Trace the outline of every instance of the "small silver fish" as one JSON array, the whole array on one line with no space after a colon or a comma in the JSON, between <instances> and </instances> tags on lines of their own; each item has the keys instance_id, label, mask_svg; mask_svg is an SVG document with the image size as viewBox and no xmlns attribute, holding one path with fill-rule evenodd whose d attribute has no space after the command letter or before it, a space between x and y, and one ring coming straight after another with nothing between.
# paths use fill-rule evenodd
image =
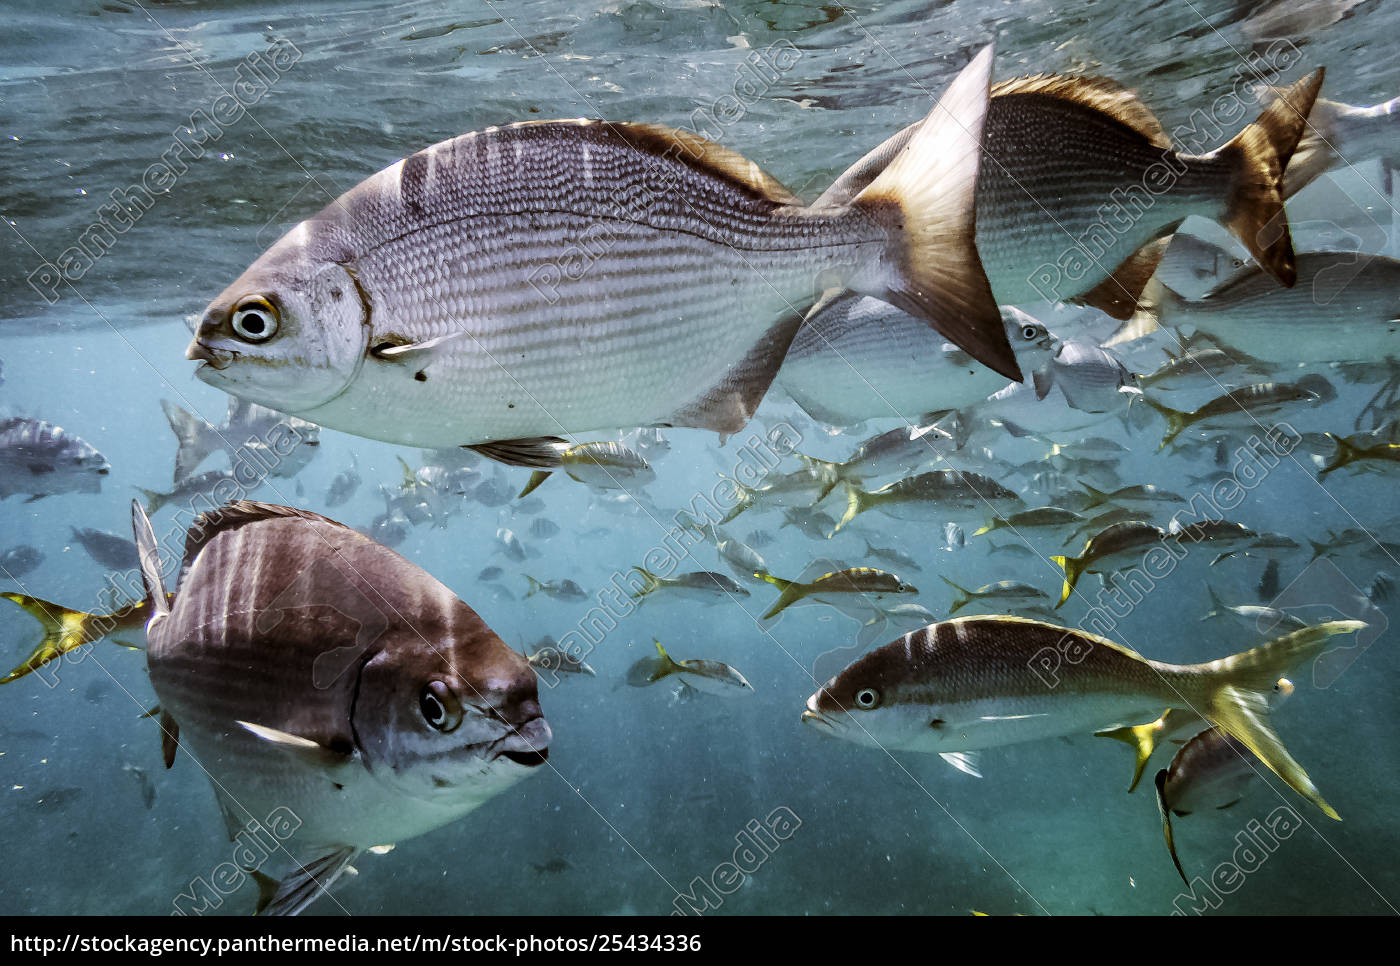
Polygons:
<instances>
[{"instance_id":1,"label":"small silver fish","mask_svg":"<svg viewBox=\"0 0 1400 966\"><path fill-rule=\"evenodd\" d=\"M100 493L101 480L110 473L110 464L96 449L83 440L50 423L25 417L11 417L0 421L0 500L21 493L30 495L28 502L63 493Z\"/></svg>"},{"instance_id":2,"label":"small silver fish","mask_svg":"<svg viewBox=\"0 0 1400 966\"><path fill-rule=\"evenodd\" d=\"M74 528L72 530L73 537L95 561L107 568L122 570L132 570L139 566L139 557L134 543L129 539L113 533L92 528Z\"/></svg>"},{"instance_id":3,"label":"small silver fish","mask_svg":"<svg viewBox=\"0 0 1400 966\"><path fill-rule=\"evenodd\" d=\"M630 596L637 601L661 593L668 597L712 603L749 596L749 591L724 574L706 571L683 573L674 577L660 577L641 567L632 567L633 572L641 577L641 587Z\"/></svg>"},{"instance_id":4,"label":"small silver fish","mask_svg":"<svg viewBox=\"0 0 1400 966\"><path fill-rule=\"evenodd\" d=\"M626 682L633 687L645 687L674 676L686 686L702 693L729 697L753 692L753 687L736 669L722 662L696 659L679 661L672 659L659 641L654 641L658 656L638 660L628 670Z\"/></svg>"}]
</instances>

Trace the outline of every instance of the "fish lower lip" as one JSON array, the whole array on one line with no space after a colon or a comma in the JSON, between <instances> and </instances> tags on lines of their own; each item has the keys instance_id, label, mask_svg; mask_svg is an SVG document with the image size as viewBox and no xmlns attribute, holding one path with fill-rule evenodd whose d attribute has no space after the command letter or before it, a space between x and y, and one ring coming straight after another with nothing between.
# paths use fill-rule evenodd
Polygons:
<instances>
[{"instance_id":1,"label":"fish lower lip","mask_svg":"<svg viewBox=\"0 0 1400 966\"><path fill-rule=\"evenodd\" d=\"M198 341L193 341L187 349L186 356L188 360L201 362L200 370L206 367L216 370L221 370L227 367L229 362L220 358L212 349Z\"/></svg>"},{"instance_id":2,"label":"fish lower lip","mask_svg":"<svg viewBox=\"0 0 1400 966\"><path fill-rule=\"evenodd\" d=\"M548 748L538 751L511 751L503 752L500 756L523 766L534 768L546 763L548 756Z\"/></svg>"},{"instance_id":3,"label":"fish lower lip","mask_svg":"<svg viewBox=\"0 0 1400 966\"><path fill-rule=\"evenodd\" d=\"M831 724L822 714L808 710L804 710L801 716L801 720L804 724L808 724L830 728Z\"/></svg>"}]
</instances>

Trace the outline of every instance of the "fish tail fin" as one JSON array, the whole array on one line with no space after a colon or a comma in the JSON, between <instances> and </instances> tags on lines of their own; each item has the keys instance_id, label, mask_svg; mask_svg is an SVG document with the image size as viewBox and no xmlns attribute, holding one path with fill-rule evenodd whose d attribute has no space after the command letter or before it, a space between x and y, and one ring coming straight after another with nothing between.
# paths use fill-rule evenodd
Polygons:
<instances>
[{"instance_id":1,"label":"fish tail fin","mask_svg":"<svg viewBox=\"0 0 1400 966\"><path fill-rule=\"evenodd\" d=\"M544 587L541 582L529 575L523 575L527 581L529 588L524 596L526 600L538 593Z\"/></svg>"},{"instance_id":2,"label":"fish tail fin","mask_svg":"<svg viewBox=\"0 0 1400 966\"><path fill-rule=\"evenodd\" d=\"M973 533L973 536L979 536L999 529L1007 525L1003 519L998 517L993 517L985 524Z\"/></svg>"},{"instance_id":3,"label":"fish tail fin","mask_svg":"<svg viewBox=\"0 0 1400 966\"><path fill-rule=\"evenodd\" d=\"M177 440L177 448L173 478L177 484L194 472L205 459L220 447L222 440L218 431L209 423L179 406L163 399L161 405L171 429Z\"/></svg>"},{"instance_id":4,"label":"fish tail fin","mask_svg":"<svg viewBox=\"0 0 1400 966\"><path fill-rule=\"evenodd\" d=\"M151 609L152 621L167 616L170 612L169 600L163 584L162 569L157 542L150 519L138 501L133 500L131 505L133 532L137 547L143 581L147 592L147 604Z\"/></svg>"},{"instance_id":5,"label":"fish tail fin","mask_svg":"<svg viewBox=\"0 0 1400 966\"><path fill-rule=\"evenodd\" d=\"M42 640L23 661L0 680L0 684L9 683L34 671L51 661L83 645L100 639L116 628L110 615L98 615L67 608L43 599L23 594L7 592L0 596L18 605L38 621L43 631Z\"/></svg>"},{"instance_id":6,"label":"fish tail fin","mask_svg":"<svg viewBox=\"0 0 1400 966\"><path fill-rule=\"evenodd\" d=\"M800 453L794 453L796 457L807 465L822 482L822 489L812 505L823 501L843 479L841 471L842 465L829 461L807 456Z\"/></svg>"},{"instance_id":7,"label":"fish tail fin","mask_svg":"<svg viewBox=\"0 0 1400 966\"><path fill-rule=\"evenodd\" d=\"M1061 597L1055 606L1056 611L1068 600L1082 574L1085 563L1082 557L1058 556L1052 556L1050 560L1064 571L1064 579Z\"/></svg>"},{"instance_id":8,"label":"fish tail fin","mask_svg":"<svg viewBox=\"0 0 1400 966\"><path fill-rule=\"evenodd\" d=\"M1361 630L1367 625L1361 621L1342 620L1325 622L1298 630L1252 649L1208 664L1194 666L1193 670L1207 672L1208 680L1203 709L1204 716L1222 731L1239 741L1297 792L1315 804L1330 818L1341 820L1302 767L1290 754L1270 725L1268 699L1280 678L1286 676L1298 665L1314 658L1325 649L1331 637Z\"/></svg>"},{"instance_id":9,"label":"fish tail fin","mask_svg":"<svg viewBox=\"0 0 1400 966\"><path fill-rule=\"evenodd\" d=\"M642 588L635 593L631 595L631 599L640 599L650 594L659 588L661 585L659 578L654 574L640 566L635 566L631 569L642 577L643 583Z\"/></svg>"},{"instance_id":10,"label":"fish tail fin","mask_svg":"<svg viewBox=\"0 0 1400 966\"><path fill-rule=\"evenodd\" d=\"M1297 277L1296 261L1283 205L1284 172L1307 126L1307 119L1321 86L1324 70L1319 69L1289 87L1253 122L1211 156L1232 156L1235 160L1223 223L1245 246L1260 265L1286 287L1293 287Z\"/></svg>"},{"instance_id":11,"label":"fish tail fin","mask_svg":"<svg viewBox=\"0 0 1400 966\"><path fill-rule=\"evenodd\" d=\"M976 191L982 154L982 133L988 109L993 53L990 44L960 73L892 161L849 205L891 229L892 245L871 271L863 272L850 287L888 302L926 321L982 364L1019 383L1023 378L975 244Z\"/></svg>"},{"instance_id":12,"label":"fish tail fin","mask_svg":"<svg viewBox=\"0 0 1400 966\"><path fill-rule=\"evenodd\" d=\"M1086 482L1080 481L1080 486L1093 501L1092 506L1104 505L1111 502L1111 495L1094 487Z\"/></svg>"},{"instance_id":13,"label":"fish tail fin","mask_svg":"<svg viewBox=\"0 0 1400 966\"><path fill-rule=\"evenodd\" d=\"M1108 738L1120 741L1133 748L1135 755L1134 773L1129 788L1129 793L1133 792L1139 784L1151 755L1155 749L1157 736L1162 731L1163 717L1144 725L1119 727L1119 728L1095 732L1095 736Z\"/></svg>"},{"instance_id":14,"label":"fish tail fin","mask_svg":"<svg viewBox=\"0 0 1400 966\"><path fill-rule=\"evenodd\" d=\"M828 536L830 538L847 526L859 513L863 512L872 505L871 494L847 482L847 506L846 511Z\"/></svg>"},{"instance_id":15,"label":"fish tail fin","mask_svg":"<svg viewBox=\"0 0 1400 966\"><path fill-rule=\"evenodd\" d=\"M1145 337L1160 329L1164 318L1168 318L1186 300L1154 275L1144 286L1139 296L1136 309L1101 346L1108 348L1131 342ZM1169 351L1168 358L1174 358Z\"/></svg>"},{"instance_id":16,"label":"fish tail fin","mask_svg":"<svg viewBox=\"0 0 1400 966\"><path fill-rule=\"evenodd\" d=\"M955 593L955 597L953 602L948 611L948 615L951 616L972 601L972 596L969 591L954 582L945 576L940 575L941 579L951 587Z\"/></svg>"},{"instance_id":17,"label":"fish tail fin","mask_svg":"<svg viewBox=\"0 0 1400 966\"><path fill-rule=\"evenodd\" d=\"M144 512L151 514L157 513L159 509L164 506L168 499L168 494L139 487L135 487L145 500Z\"/></svg>"},{"instance_id":18,"label":"fish tail fin","mask_svg":"<svg viewBox=\"0 0 1400 966\"><path fill-rule=\"evenodd\" d=\"M1150 397L1143 395L1142 400L1147 406L1164 418L1166 422L1166 428L1161 442L1159 446L1159 452L1167 446L1190 425L1190 418L1189 414L1168 407L1157 402Z\"/></svg>"},{"instance_id":19,"label":"fish tail fin","mask_svg":"<svg viewBox=\"0 0 1400 966\"><path fill-rule=\"evenodd\" d=\"M1217 616L1225 610L1225 605L1209 582L1205 582L1211 609L1206 616L1202 618L1203 620L1211 617Z\"/></svg>"},{"instance_id":20,"label":"fish tail fin","mask_svg":"<svg viewBox=\"0 0 1400 966\"><path fill-rule=\"evenodd\" d=\"M1182 867L1175 848L1171 817L1171 812L1166 800L1166 782L1169 773L1167 769L1162 769L1156 775L1154 781L1156 792L1157 801L1163 824L1164 836L1169 853L1176 868L1183 881L1189 886L1189 881Z\"/></svg>"},{"instance_id":21,"label":"fish tail fin","mask_svg":"<svg viewBox=\"0 0 1400 966\"><path fill-rule=\"evenodd\" d=\"M806 585L776 577L770 574L755 573L755 577L773 585L780 590L780 596L760 620L766 620L770 619L805 595L807 591Z\"/></svg>"},{"instance_id":22,"label":"fish tail fin","mask_svg":"<svg viewBox=\"0 0 1400 966\"><path fill-rule=\"evenodd\" d=\"M671 673L672 670L679 669L679 663L672 659L669 655L660 641L656 639L652 639L658 654L658 659L667 669L666 673Z\"/></svg>"},{"instance_id":23,"label":"fish tail fin","mask_svg":"<svg viewBox=\"0 0 1400 966\"><path fill-rule=\"evenodd\" d=\"M1318 479L1361 458L1363 452L1346 439L1331 433L1327 433L1328 438L1332 440L1336 448L1336 453L1332 458L1318 473Z\"/></svg>"},{"instance_id":24,"label":"fish tail fin","mask_svg":"<svg viewBox=\"0 0 1400 966\"><path fill-rule=\"evenodd\" d=\"M1308 541L1313 551L1313 555L1309 562L1314 561L1328 553L1329 549L1327 544L1309 539Z\"/></svg>"}]
</instances>

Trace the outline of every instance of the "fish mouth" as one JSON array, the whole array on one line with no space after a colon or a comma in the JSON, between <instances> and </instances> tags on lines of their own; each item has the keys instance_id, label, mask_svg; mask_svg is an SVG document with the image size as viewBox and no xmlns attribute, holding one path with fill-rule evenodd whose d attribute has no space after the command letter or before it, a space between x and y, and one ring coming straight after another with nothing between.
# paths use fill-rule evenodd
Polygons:
<instances>
[{"instance_id":1,"label":"fish mouth","mask_svg":"<svg viewBox=\"0 0 1400 966\"><path fill-rule=\"evenodd\" d=\"M814 693L806 702L806 709L802 712L801 719L802 723L823 728L830 732L834 732L835 728L834 723L818 710L817 703L818 694Z\"/></svg>"},{"instance_id":2,"label":"fish mouth","mask_svg":"<svg viewBox=\"0 0 1400 966\"><path fill-rule=\"evenodd\" d=\"M548 758L548 745L552 739L552 731L543 717L536 717L518 725L491 745L491 760L504 759L527 768L534 768L546 763Z\"/></svg>"},{"instance_id":3,"label":"fish mouth","mask_svg":"<svg viewBox=\"0 0 1400 966\"><path fill-rule=\"evenodd\" d=\"M224 357L198 339L194 339L189 345L185 355L188 360L202 363L199 369L209 368L216 370L223 370L231 363L232 359Z\"/></svg>"}]
</instances>

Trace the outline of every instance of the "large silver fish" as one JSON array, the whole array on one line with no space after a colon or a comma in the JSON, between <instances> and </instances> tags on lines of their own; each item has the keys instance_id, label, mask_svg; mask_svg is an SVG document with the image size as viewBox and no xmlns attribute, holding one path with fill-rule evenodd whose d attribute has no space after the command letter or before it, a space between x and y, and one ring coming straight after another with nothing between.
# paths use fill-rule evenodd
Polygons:
<instances>
[{"instance_id":1,"label":"large silver fish","mask_svg":"<svg viewBox=\"0 0 1400 966\"><path fill-rule=\"evenodd\" d=\"M159 700L166 767L184 745L209 775L230 836L280 810L294 814L297 827L281 844L297 868L282 878L263 912L294 914L332 884L359 850L391 845L456 820L543 764L552 735L538 704L536 678L525 658L500 640L473 610L435 579L397 554L340 524L310 512L242 501L201 516L187 537L181 579L167 604L151 523L134 504L133 522L153 614L146 629L149 678Z\"/></svg>"},{"instance_id":2,"label":"large silver fish","mask_svg":"<svg viewBox=\"0 0 1400 966\"><path fill-rule=\"evenodd\" d=\"M162 408L178 443L173 481L176 486L187 478L213 453L223 449L234 467L246 460L257 474L290 478L306 466L318 451L320 428L314 424L235 397L230 399L225 424L217 427L168 400L162 400Z\"/></svg>"},{"instance_id":3,"label":"large silver fish","mask_svg":"<svg viewBox=\"0 0 1400 966\"><path fill-rule=\"evenodd\" d=\"M988 47L959 75L896 159L847 204L806 206L753 163L718 144L662 126L582 120L522 123L471 133L434 145L374 175L283 237L207 307L188 352L201 379L224 390L333 428L387 441L431 447L483 444L485 454L527 465L558 465L559 453L548 436L608 428L669 424L736 433L761 401L807 311L828 286L873 295L920 316L981 362L1012 378L1021 377L973 242L975 197L992 61Z\"/></svg>"},{"instance_id":4,"label":"large silver fish","mask_svg":"<svg viewBox=\"0 0 1400 966\"><path fill-rule=\"evenodd\" d=\"M1247 651L1204 664L1176 665L1150 660L1101 636L1008 615L951 619L913 632L858 659L807 699L803 721L833 736L890 751L965 752L1030 740L1089 732L1153 717L1165 706L1194 710L1223 732L1241 742L1280 777L1334 819L1338 816L1268 724L1268 699L1280 675L1322 653L1331 637L1365 628L1360 621L1332 621L1304 629Z\"/></svg>"},{"instance_id":5,"label":"large silver fish","mask_svg":"<svg viewBox=\"0 0 1400 966\"><path fill-rule=\"evenodd\" d=\"M1231 231L1283 286L1292 286L1295 272L1291 240L1282 212L1283 173L1299 141L1324 75L1320 69L1276 95L1258 119L1225 144L1205 154L1177 153L1157 118L1128 90L1108 79L1078 76L1039 75L1000 82L994 86L984 134L985 160L977 191L976 245L998 303L1006 306L1057 299L1096 306L1118 319L1127 319L1165 251L1164 239L1190 214L1215 219ZM835 204L855 196L903 147L914 131L906 128L886 141L844 173L817 203Z\"/></svg>"},{"instance_id":6,"label":"large silver fish","mask_svg":"<svg viewBox=\"0 0 1400 966\"><path fill-rule=\"evenodd\" d=\"M800 329L778 374L778 383L799 406L814 418L833 425L850 425L870 418L899 417L910 421L928 412L960 409L983 400L1008 384L1005 377L978 364L922 321L878 299L846 293L820 308ZM1039 321L1015 308L1001 308L1007 336L1023 372L1032 372L1048 361L1055 341Z\"/></svg>"},{"instance_id":7,"label":"large silver fish","mask_svg":"<svg viewBox=\"0 0 1400 966\"><path fill-rule=\"evenodd\" d=\"M90 444L51 423L26 417L12 417L0 421L0 500L19 493L30 494L30 502L52 495L70 492L100 493L101 479L111 471L107 460Z\"/></svg>"}]
</instances>

